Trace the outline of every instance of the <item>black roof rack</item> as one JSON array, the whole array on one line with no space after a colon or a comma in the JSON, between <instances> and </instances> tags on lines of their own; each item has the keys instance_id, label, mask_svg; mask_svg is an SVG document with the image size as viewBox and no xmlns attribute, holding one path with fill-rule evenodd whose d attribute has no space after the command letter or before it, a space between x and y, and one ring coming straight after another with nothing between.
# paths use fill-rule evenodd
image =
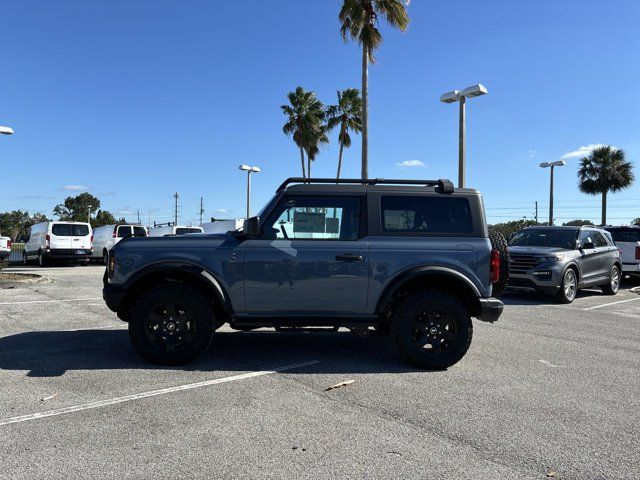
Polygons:
<instances>
[{"instance_id":1,"label":"black roof rack","mask_svg":"<svg viewBox=\"0 0 640 480\"><path fill-rule=\"evenodd\" d=\"M454 189L453 183L449 179L427 180L388 179L379 178L371 179L346 179L324 178L314 178L292 177L287 179L278 187L277 192L284 190L290 184L295 183L318 184L358 184L377 185L381 184L392 185L414 185L437 186L439 193L453 193Z\"/></svg>"}]
</instances>

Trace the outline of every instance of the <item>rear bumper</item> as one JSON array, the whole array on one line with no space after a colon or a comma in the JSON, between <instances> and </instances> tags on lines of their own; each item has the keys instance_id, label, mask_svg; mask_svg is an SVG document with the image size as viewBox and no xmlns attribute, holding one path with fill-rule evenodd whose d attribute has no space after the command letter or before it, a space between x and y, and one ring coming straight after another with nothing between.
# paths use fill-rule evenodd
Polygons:
<instances>
[{"instance_id":1,"label":"rear bumper","mask_svg":"<svg viewBox=\"0 0 640 480\"><path fill-rule=\"evenodd\" d=\"M92 253L92 249L51 249L46 252L46 256L53 258L64 259L89 259Z\"/></svg>"},{"instance_id":2,"label":"rear bumper","mask_svg":"<svg viewBox=\"0 0 640 480\"><path fill-rule=\"evenodd\" d=\"M634 263L629 262L631 263L623 263L622 265L622 269L623 273L640 273L640 263L632 262Z\"/></svg>"},{"instance_id":3,"label":"rear bumper","mask_svg":"<svg viewBox=\"0 0 640 480\"><path fill-rule=\"evenodd\" d=\"M480 310L479 320L492 323L498 320L503 311L504 306L503 302L495 298L492 297L488 298L480 298L479 300L481 309Z\"/></svg>"}]
</instances>

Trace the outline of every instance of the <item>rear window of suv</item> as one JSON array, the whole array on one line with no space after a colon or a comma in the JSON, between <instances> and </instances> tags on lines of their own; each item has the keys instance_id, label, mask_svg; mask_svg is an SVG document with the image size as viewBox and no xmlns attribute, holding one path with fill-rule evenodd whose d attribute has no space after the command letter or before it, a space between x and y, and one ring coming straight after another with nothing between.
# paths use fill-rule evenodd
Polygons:
<instances>
[{"instance_id":1,"label":"rear window of suv","mask_svg":"<svg viewBox=\"0 0 640 480\"><path fill-rule=\"evenodd\" d=\"M202 229L198 228L178 228L174 231L176 235L181 235L195 233L202 233Z\"/></svg>"},{"instance_id":2,"label":"rear window of suv","mask_svg":"<svg viewBox=\"0 0 640 480\"><path fill-rule=\"evenodd\" d=\"M636 242L640 241L640 228L629 228L625 229L612 229L608 230L612 236L614 242Z\"/></svg>"},{"instance_id":3,"label":"rear window of suv","mask_svg":"<svg viewBox=\"0 0 640 480\"><path fill-rule=\"evenodd\" d=\"M74 236L76 237L89 235L89 228L87 225L65 224L53 224L52 229L52 234L56 236Z\"/></svg>"},{"instance_id":4,"label":"rear window of suv","mask_svg":"<svg viewBox=\"0 0 640 480\"><path fill-rule=\"evenodd\" d=\"M409 233L424 233L467 234L473 232L473 221L469 201L465 198L424 196L382 196L381 200L382 222L382 229L386 232Z\"/></svg>"}]
</instances>

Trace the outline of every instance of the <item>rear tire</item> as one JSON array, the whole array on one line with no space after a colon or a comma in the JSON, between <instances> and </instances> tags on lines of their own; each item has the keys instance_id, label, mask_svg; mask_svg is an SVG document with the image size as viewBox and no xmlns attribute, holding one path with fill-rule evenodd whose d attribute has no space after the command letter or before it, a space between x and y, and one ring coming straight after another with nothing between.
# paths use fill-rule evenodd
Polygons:
<instances>
[{"instance_id":1,"label":"rear tire","mask_svg":"<svg viewBox=\"0 0 640 480\"><path fill-rule=\"evenodd\" d=\"M500 273L498 281L492 284L493 285L492 292L492 296L496 298L500 298L507 286L509 275L510 258L508 248L508 243L504 236L497 230L489 229L489 237L492 250L498 251L500 256Z\"/></svg>"},{"instance_id":2,"label":"rear tire","mask_svg":"<svg viewBox=\"0 0 640 480\"><path fill-rule=\"evenodd\" d=\"M556 294L555 298L558 303L567 304L572 303L575 298L577 294L578 286L578 281L576 271L572 268L567 268L563 275L563 278L559 290Z\"/></svg>"},{"instance_id":3,"label":"rear tire","mask_svg":"<svg viewBox=\"0 0 640 480\"><path fill-rule=\"evenodd\" d=\"M129 323L129 337L136 351L145 359L155 364L164 365L182 365L192 362L205 351L211 342L214 330L214 314L211 303L198 291L186 285L178 284L166 284L153 288L141 295L134 305L128 317Z\"/></svg>"},{"instance_id":4,"label":"rear tire","mask_svg":"<svg viewBox=\"0 0 640 480\"><path fill-rule=\"evenodd\" d=\"M413 294L404 302L393 322L393 335L400 351L407 360L418 367L426 369L445 369L453 365L462 359L470 346L473 332L471 318L465 306L460 300L449 293L441 290L428 289Z\"/></svg>"},{"instance_id":5,"label":"rear tire","mask_svg":"<svg viewBox=\"0 0 640 480\"><path fill-rule=\"evenodd\" d=\"M47 267L48 263L48 259L43 255L42 251L39 251L38 254L38 263L39 267L43 268Z\"/></svg>"},{"instance_id":6,"label":"rear tire","mask_svg":"<svg viewBox=\"0 0 640 480\"><path fill-rule=\"evenodd\" d=\"M609 283L601 286L602 291L606 295L615 295L618 293L620 285L621 277L620 271L618 266L614 265L610 272Z\"/></svg>"},{"instance_id":7,"label":"rear tire","mask_svg":"<svg viewBox=\"0 0 640 480\"><path fill-rule=\"evenodd\" d=\"M109 260L109 255L107 250L105 249L103 252L103 262L105 266L108 266Z\"/></svg>"}]
</instances>

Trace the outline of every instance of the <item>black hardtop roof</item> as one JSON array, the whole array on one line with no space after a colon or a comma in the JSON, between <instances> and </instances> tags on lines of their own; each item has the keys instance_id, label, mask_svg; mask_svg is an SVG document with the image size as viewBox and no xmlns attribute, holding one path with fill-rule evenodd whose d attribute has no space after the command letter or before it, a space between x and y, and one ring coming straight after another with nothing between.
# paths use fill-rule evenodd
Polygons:
<instances>
[{"instance_id":1,"label":"black hardtop roof","mask_svg":"<svg viewBox=\"0 0 640 480\"><path fill-rule=\"evenodd\" d=\"M284 181L278 188L278 192L283 191L308 194L347 193L363 194L367 192L386 192L413 193L422 192L446 194L457 193L478 194L478 190L462 188L455 188L451 182L445 179L435 180L370 179L351 179L317 178L307 179L299 177L293 177Z\"/></svg>"}]
</instances>

